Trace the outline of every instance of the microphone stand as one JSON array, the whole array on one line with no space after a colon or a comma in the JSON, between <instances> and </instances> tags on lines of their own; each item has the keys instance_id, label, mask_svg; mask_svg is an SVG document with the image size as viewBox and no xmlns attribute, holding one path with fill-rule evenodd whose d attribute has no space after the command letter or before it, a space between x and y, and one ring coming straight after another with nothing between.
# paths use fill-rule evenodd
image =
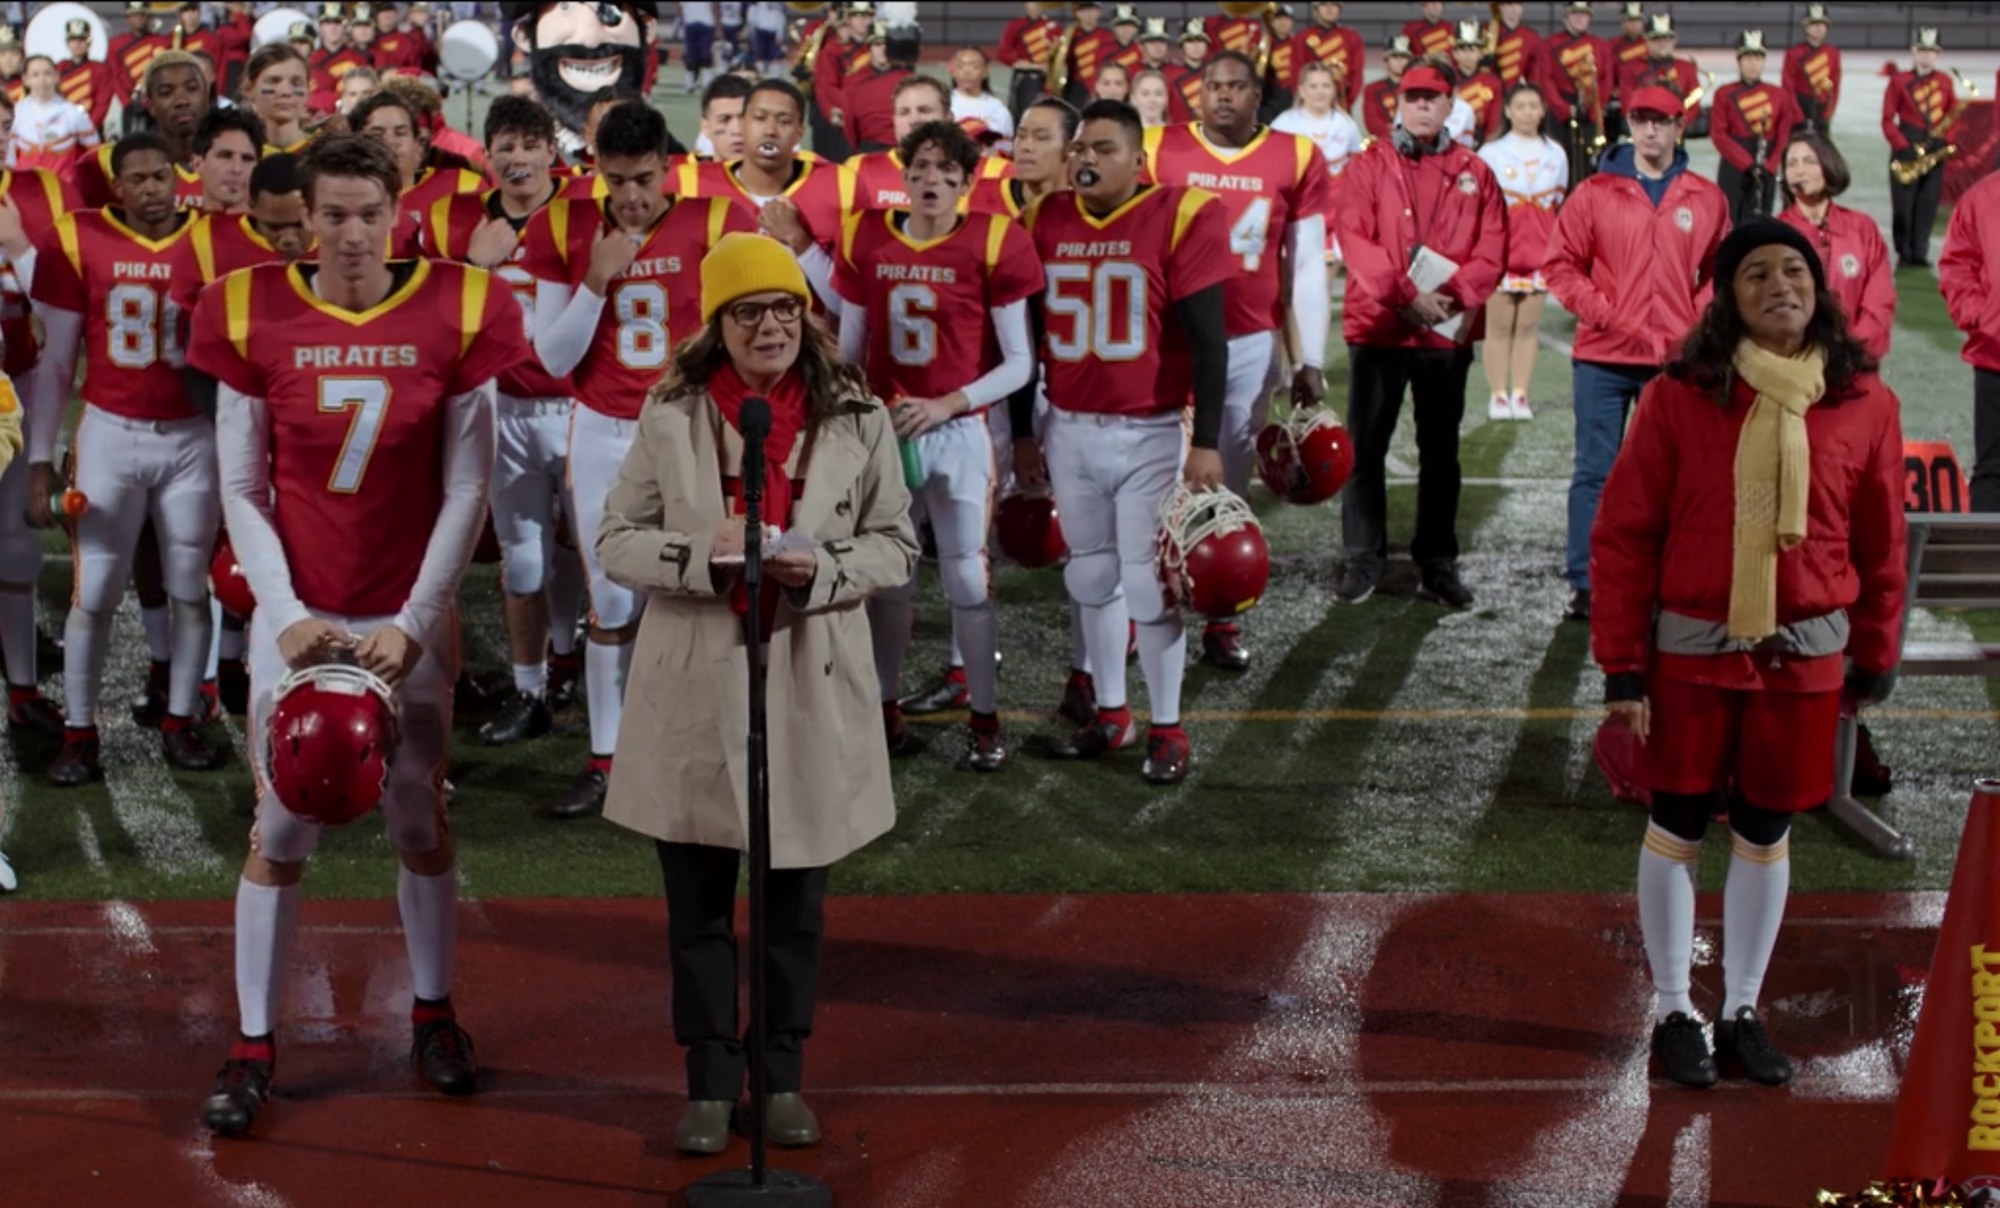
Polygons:
<instances>
[{"instance_id":1,"label":"microphone stand","mask_svg":"<svg viewBox=\"0 0 2000 1208\"><path fill-rule=\"evenodd\" d=\"M687 1189L688 1208L727 1208L775 1204L827 1208L832 1204L829 1188L810 1176L766 1166L765 1108L768 1077L766 1039L768 1008L766 898L771 859L766 700L766 655L762 619L763 573L762 518L765 466L764 442L771 424L768 402L755 396L744 401L738 419L744 443L740 472L744 510L744 563L742 572L746 603L743 626L748 674L747 770L749 871L749 1036L747 1046L750 1106L744 1118L750 1149L751 1166L703 1178Z\"/></svg>"}]
</instances>

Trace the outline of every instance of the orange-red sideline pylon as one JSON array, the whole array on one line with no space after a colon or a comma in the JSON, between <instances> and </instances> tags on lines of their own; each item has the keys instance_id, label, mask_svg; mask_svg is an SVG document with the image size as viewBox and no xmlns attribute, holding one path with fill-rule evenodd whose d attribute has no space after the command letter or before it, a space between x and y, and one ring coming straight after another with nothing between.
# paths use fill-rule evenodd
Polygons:
<instances>
[{"instance_id":1,"label":"orange-red sideline pylon","mask_svg":"<svg viewBox=\"0 0 2000 1208\"><path fill-rule=\"evenodd\" d=\"M1994 879L2000 868L2000 780L1982 779L1976 783L1907 1065L1900 1089L1884 1173L1886 1178L1943 1178L1948 1185L2000 1186L2000 894Z\"/></svg>"}]
</instances>

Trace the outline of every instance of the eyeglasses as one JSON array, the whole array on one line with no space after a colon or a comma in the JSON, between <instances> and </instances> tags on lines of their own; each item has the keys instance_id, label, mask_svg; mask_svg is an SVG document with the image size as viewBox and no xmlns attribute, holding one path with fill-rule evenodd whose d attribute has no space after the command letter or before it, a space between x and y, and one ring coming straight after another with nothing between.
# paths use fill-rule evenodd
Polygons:
<instances>
[{"instance_id":1,"label":"eyeglasses","mask_svg":"<svg viewBox=\"0 0 2000 1208\"><path fill-rule=\"evenodd\" d=\"M1635 128L1642 127L1666 127L1674 124L1678 120L1671 116L1648 113L1635 113L1629 116L1629 125Z\"/></svg>"},{"instance_id":2,"label":"eyeglasses","mask_svg":"<svg viewBox=\"0 0 2000 1208\"><path fill-rule=\"evenodd\" d=\"M781 324L788 324L798 321L803 312L804 302L795 296L788 295L768 302L739 301L726 308L726 312L733 322L744 328L753 330L759 326L767 314L774 316Z\"/></svg>"}]
</instances>

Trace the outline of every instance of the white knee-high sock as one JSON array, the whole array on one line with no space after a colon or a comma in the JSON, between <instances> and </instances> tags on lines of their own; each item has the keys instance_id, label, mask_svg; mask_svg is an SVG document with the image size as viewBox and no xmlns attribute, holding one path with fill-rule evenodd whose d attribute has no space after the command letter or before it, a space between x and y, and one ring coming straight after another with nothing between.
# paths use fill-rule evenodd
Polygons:
<instances>
[{"instance_id":1,"label":"white knee-high sock","mask_svg":"<svg viewBox=\"0 0 2000 1208\"><path fill-rule=\"evenodd\" d=\"M632 643L612 645L590 641L585 644L586 693L592 756L608 757L614 753L622 714L622 700L633 647Z\"/></svg>"},{"instance_id":2,"label":"white knee-high sock","mask_svg":"<svg viewBox=\"0 0 2000 1208\"><path fill-rule=\"evenodd\" d=\"M556 546L549 559L545 588L549 609L549 645L554 655L565 656L574 654L577 642L577 623L586 587L581 560L575 553Z\"/></svg>"},{"instance_id":3,"label":"white knee-high sock","mask_svg":"<svg viewBox=\"0 0 2000 1208\"><path fill-rule=\"evenodd\" d=\"M1639 859L1637 895L1643 939L1658 999L1657 1020L1662 1021L1675 1012L1693 1014L1690 991L1695 905L1695 876L1701 846L1649 823Z\"/></svg>"},{"instance_id":4,"label":"white knee-high sock","mask_svg":"<svg viewBox=\"0 0 2000 1208\"><path fill-rule=\"evenodd\" d=\"M1124 656L1128 628L1127 613L1121 598L1108 605L1099 606L1081 605L1082 626L1090 666L1096 670L1093 679L1096 701L1101 709L1116 709L1126 706L1127 696Z\"/></svg>"},{"instance_id":5,"label":"white knee-high sock","mask_svg":"<svg viewBox=\"0 0 2000 1208\"><path fill-rule=\"evenodd\" d=\"M1789 834L1768 847L1755 845L1731 830L1731 859L1725 879L1723 968L1725 981L1724 1018L1743 1007L1755 1008L1783 918L1789 885Z\"/></svg>"},{"instance_id":6,"label":"white knee-high sock","mask_svg":"<svg viewBox=\"0 0 2000 1208\"><path fill-rule=\"evenodd\" d=\"M209 663L211 631L211 613L207 601L174 600L170 602L172 647L168 700L168 709L171 714L182 717L192 716Z\"/></svg>"},{"instance_id":7,"label":"white knee-high sock","mask_svg":"<svg viewBox=\"0 0 2000 1208\"><path fill-rule=\"evenodd\" d=\"M901 672L911 640L914 608L911 593L906 588L879 593L868 600L866 610L870 626L871 642L881 701L886 704L901 699Z\"/></svg>"},{"instance_id":8,"label":"white knee-high sock","mask_svg":"<svg viewBox=\"0 0 2000 1208\"><path fill-rule=\"evenodd\" d=\"M211 680L216 678L221 657L221 647L223 632L222 620L223 612L219 602L212 595L209 600L209 632L210 636L205 664L204 679Z\"/></svg>"},{"instance_id":9,"label":"white knee-high sock","mask_svg":"<svg viewBox=\"0 0 2000 1208\"><path fill-rule=\"evenodd\" d=\"M519 693L532 699L538 699L545 695L547 688L547 663L539 659L531 664L512 664L512 673L514 685Z\"/></svg>"},{"instance_id":10,"label":"white knee-high sock","mask_svg":"<svg viewBox=\"0 0 2000 1208\"><path fill-rule=\"evenodd\" d=\"M170 604L156 607L139 607L140 615L150 660L154 662L167 662L172 658Z\"/></svg>"},{"instance_id":11,"label":"white knee-high sock","mask_svg":"<svg viewBox=\"0 0 2000 1208\"><path fill-rule=\"evenodd\" d=\"M420 999L435 1001L448 998L455 953L457 930L456 910L457 880L455 868L434 876L421 876L405 866L399 866L397 896L411 972L414 995Z\"/></svg>"},{"instance_id":12,"label":"white knee-high sock","mask_svg":"<svg viewBox=\"0 0 2000 1208\"><path fill-rule=\"evenodd\" d=\"M1178 726L1180 701L1186 665L1186 630L1178 612L1172 612L1164 619L1139 623L1136 632L1138 659L1148 689L1151 726Z\"/></svg>"},{"instance_id":13,"label":"white knee-high sock","mask_svg":"<svg viewBox=\"0 0 2000 1208\"><path fill-rule=\"evenodd\" d=\"M997 685L997 650L998 630L997 611L990 599L973 608L952 608L955 663L964 667L971 711L991 714L996 709ZM961 657L958 652L961 642L964 653Z\"/></svg>"},{"instance_id":14,"label":"white knee-high sock","mask_svg":"<svg viewBox=\"0 0 2000 1208\"><path fill-rule=\"evenodd\" d=\"M1085 639L1082 607L1072 598L1067 601L1068 607L1068 632L1071 667L1086 674L1092 674L1088 645Z\"/></svg>"},{"instance_id":15,"label":"white knee-high sock","mask_svg":"<svg viewBox=\"0 0 2000 1208\"><path fill-rule=\"evenodd\" d=\"M94 725L108 641L109 618L72 607L65 622L64 677L65 712L70 728L84 728Z\"/></svg>"},{"instance_id":16,"label":"white knee-high sock","mask_svg":"<svg viewBox=\"0 0 2000 1208\"><path fill-rule=\"evenodd\" d=\"M268 1036L274 1029L276 1011L280 1003L280 989L304 891L298 884L273 888L239 878L235 907L235 965L241 1034L252 1037Z\"/></svg>"},{"instance_id":17,"label":"white knee-high sock","mask_svg":"<svg viewBox=\"0 0 2000 1208\"><path fill-rule=\"evenodd\" d=\"M6 681L12 686L31 687L37 683L35 604L32 589L0 590L0 656L4 656Z\"/></svg>"}]
</instances>

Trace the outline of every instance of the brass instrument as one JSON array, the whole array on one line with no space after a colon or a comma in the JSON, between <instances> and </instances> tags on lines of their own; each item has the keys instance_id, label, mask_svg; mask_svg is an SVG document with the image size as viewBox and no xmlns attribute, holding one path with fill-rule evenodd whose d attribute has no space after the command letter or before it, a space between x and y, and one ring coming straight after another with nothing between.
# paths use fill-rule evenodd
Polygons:
<instances>
[{"instance_id":1,"label":"brass instrument","mask_svg":"<svg viewBox=\"0 0 2000 1208\"><path fill-rule=\"evenodd\" d=\"M1497 51L1502 25L1500 14L1501 3L1495 2L1489 4L1490 16L1482 49L1482 59L1490 64L1497 73L1498 69Z\"/></svg>"},{"instance_id":2,"label":"brass instrument","mask_svg":"<svg viewBox=\"0 0 2000 1208\"><path fill-rule=\"evenodd\" d=\"M829 16L820 23L803 43L798 61L793 70L793 75L799 82L804 93L810 98L813 90L813 67L823 46L825 39L835 23L833 17ZM797 23L793 31L796 39Z\"/></svg>"},{"instance_id":3,"label":"brass instrument","mask_svg":"<svg viewBox=\"0 0 2000 1208\"><path fill-rule=\"evenodd\" d=\"M1069 80L1069 59L1072 46L1079 30L1079 23L1073 18L1053 47L1048 73L1048 93L1055 98L1062 98Z\"/></svg>"},{"instance_id":4,"label":"brass instrument","mask_svg":"<svg viewBox=\"0 0 2000 1208\"><path fill-rule=\"evenodd\" d=\"M1273 38L1269 23L1269 5L1261 16L1258 40L1253 58L1256 78L1261 81L1268 77L1269 62L1273 46Z\"/></svg>"},{"instance_id":5,"label":"brass instrument","mask_svg":"<svg viewBox=\"0 0 2000 1208\"><path fill-rule=\"evenodd\" d=\"M1946 142L1940 146L1906 161L1892 160L1889 166L1894 183L1905 186L1914 185L1947 160L1956 157L1961 149L1954 143ZM1955 67L1952 73L1961 86L1953 107L1933 133L1933 137L1942 137L1954 127L1972 101L1978 98L1978 88Z\"/></svg>"}]
</instances>

